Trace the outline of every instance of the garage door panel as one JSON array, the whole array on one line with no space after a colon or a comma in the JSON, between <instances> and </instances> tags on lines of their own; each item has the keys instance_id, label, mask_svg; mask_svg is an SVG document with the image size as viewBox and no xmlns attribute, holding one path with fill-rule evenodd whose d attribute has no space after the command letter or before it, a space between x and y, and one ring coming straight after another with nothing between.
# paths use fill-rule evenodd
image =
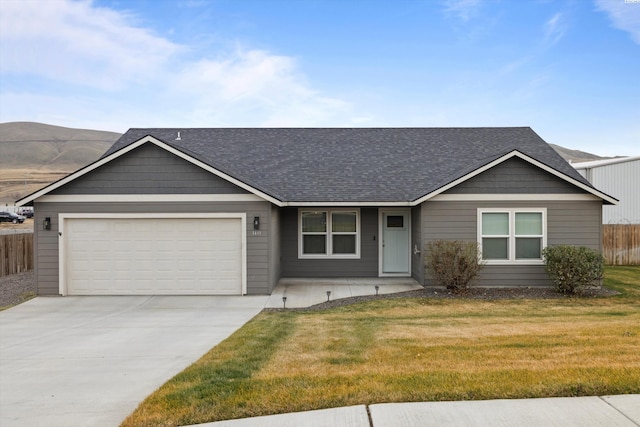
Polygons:
<instances>
[{"instance_id":1,"label":"garage door panel","mask_svg":"<svg viewBox=\"0 0 640 427\"><path fill-rule=\"evenodd\" d=\"M180 219L158 218L148 219L72 218L65 221L66 239L65 248L67 292L71 294L240 294L242 290L242 223L240 218L214 218Z\"/></svg>"}]
</instances>

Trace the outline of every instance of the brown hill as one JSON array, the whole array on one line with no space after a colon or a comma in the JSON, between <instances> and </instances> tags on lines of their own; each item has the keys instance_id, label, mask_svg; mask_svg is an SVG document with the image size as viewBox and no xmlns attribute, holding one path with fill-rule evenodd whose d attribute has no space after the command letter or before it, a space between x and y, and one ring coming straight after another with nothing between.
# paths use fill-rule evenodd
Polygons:
<instances>
[{"instance_id":1,"label":"brown hill","mask_svg":"<svg viewBox=\"0 0 640 427\"><path fill-rule=\"evenodd\" d=\"M119 138L121 134L113 132L69 128L31 122L0 123L0 203L12 205L16 200L96 160Z\"/></svg>"},{"instance_id":2,"label":"brown hill","mask_svg":"<svg viewBox=\"0 0 640 427\"><path fill-rule=\"evenodd\" d=\"M608 158L606 157L602 157L586 152L578 150L570 149L554 144L550 144L564 159L572 163L576 163L581 162L598 160Z\"/></svg>"}]
</instances>

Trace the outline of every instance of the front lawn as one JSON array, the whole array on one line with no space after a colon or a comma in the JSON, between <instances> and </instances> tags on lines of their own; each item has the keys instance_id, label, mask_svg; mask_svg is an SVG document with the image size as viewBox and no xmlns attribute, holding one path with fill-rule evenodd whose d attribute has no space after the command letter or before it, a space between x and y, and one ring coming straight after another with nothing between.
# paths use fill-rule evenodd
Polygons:
<instances>
[{"instance_id":1,"label":"front lawn","mask_svg":"<svg viewBox=\"0 0 640 427\"><path fill-rule=\"evenodd\" d=\"M484 301L464 299L431 299L425 298L383 299L322 311L294 312L264 312L148 397L122 426L172 426L351 405L393 402L570 396L640 393L640 267L608 267L604 284L622 294L604 298L523 299Z\"/></svg>"}]
</instances>

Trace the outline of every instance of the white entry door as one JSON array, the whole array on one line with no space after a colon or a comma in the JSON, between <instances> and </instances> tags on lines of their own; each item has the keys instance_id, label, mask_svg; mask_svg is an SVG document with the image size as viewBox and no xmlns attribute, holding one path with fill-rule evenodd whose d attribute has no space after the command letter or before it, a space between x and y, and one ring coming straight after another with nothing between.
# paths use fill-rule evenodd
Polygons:
<instances>
[{"instance_id":1,"label":"white entry door","mask_svg":"<svg viewBox=\"0 0 640 427\"><path fill-rule=\"evenodd\" d=\"M381 215L382 228L381 251L381 275L406 275L410 274L410 217L408 211L383 211Z\"/></svg>"}]
</instances>

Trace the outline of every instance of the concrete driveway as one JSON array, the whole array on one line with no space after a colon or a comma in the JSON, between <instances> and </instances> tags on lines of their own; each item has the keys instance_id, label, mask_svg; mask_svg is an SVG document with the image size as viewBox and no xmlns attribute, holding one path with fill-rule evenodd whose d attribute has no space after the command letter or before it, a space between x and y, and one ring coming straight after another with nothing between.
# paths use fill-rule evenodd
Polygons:
<instances>
[{"instance_id":1,"label":"concrete driveway","mask_svg":"<svg viewBox=\"0 0 640 427\"><path fill-rule=\"evenodd\" d=\"M0 313L0 423L3 427L22 426L117 426L142 400L166 381L189 365L252 318L265 306L268 296L221 297L183 296L135 297L39 297Z\"/></svg>"}]
</instances>

